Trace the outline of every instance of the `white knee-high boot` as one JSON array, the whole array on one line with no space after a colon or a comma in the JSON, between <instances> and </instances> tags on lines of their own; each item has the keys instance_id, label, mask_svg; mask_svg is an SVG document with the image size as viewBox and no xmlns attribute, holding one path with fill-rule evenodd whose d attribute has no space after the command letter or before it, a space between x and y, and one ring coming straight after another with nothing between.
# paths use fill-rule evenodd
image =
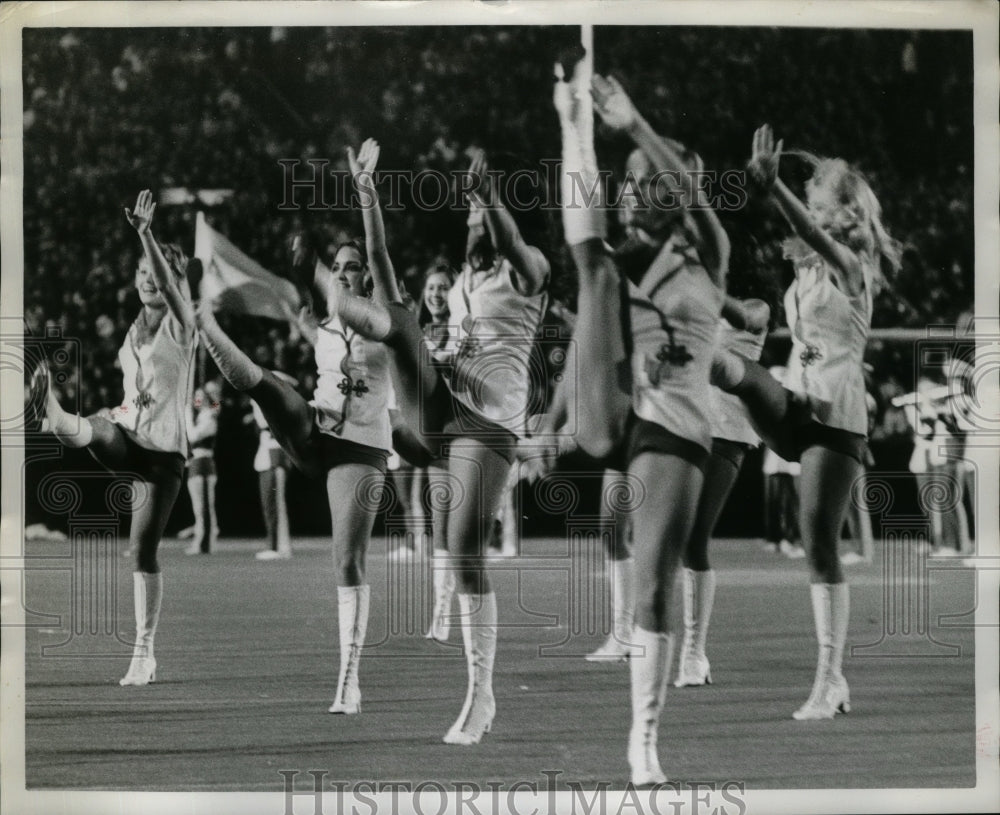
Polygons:
<instances>
[{"instance_id":1,"label":"white knee-high boot","mask_svg":"<svg viewBox=\"0 0 1000 815\"><path fill-rule=\"evenodd\" d=\"M468 671L468 687L465 701L458 718L443 739L450 744L470 745L478 743L484 733L489 732L495 713L495 701L492 685L493 672L497 638L497 607L495 594L491 592L486 594L458 594L461 619L461 627Z\"/></svg>"},{"instance_id":2,"label":"white knee-high boot","mask_svg":"<svg viewBox=\"0 0 1000 815\"><path fill-rule=\"evenodd\" d=\"M628 748L628 759L631 770L631 781L636 786L646 786L662 783L667 780L659 764L657 751L658 723L665 700L674 644L673 635L654 632L635 626L632 633L632 649L630 655L632 719Z\"/></svg>"},{"instance_id":3,"label":"white knee-high boot","mask_svg":"<svg viewBox=\"0 0 1000 815\"><path fill-rule=\"evenodd\" d=\"M143 572L133 572L133 583L134 611L136 623L136 638L131 661L127 674L120 681L120 686L143 685L155 682L156 664L154 653L154 639L161 607L163 582L161 573L152 574Z\"/></svg>"},{"instance_id":4,"label":"white knee-high boot","mask_svg":"<svg viewBox=\"0 0 1000 815\"><path fill-rule=\"evenodd\" d=\"M685 632L681 650L681 661L674 687L694 686L711 684L710 664L705 653L707 634L715 598L716 578L715 570L697 571L685 568L682 575Z\"/></svg>"},{"instance_id":5,"label":"white knee-high boot","mask_svg":"<svg viewBox=\"0 0 1000 815\"><path fill-rule=\"evenodd\" d=\"M620 560L610 560L612 592L613 627L608 639L597 649L585 657L590 662L624 662L628 658L634 621L634 564L632 558Z\"/></svg>"},{"instance_id":6,"label":"white knee-high boot","mask_svg":"<svg viewBox=\"0 0 1000 815\"><path fill-rule=\"evenodd\" d=\"M434 596L434 603L431 624L425 637L443 642L447 641L450 633L451 617L451 611L455 586L455 575L449 564L449 556L447 551L435 550L431 565Z\"/></svg>"},{"instance_id":7,"label":"white knee-high boot","mask_svg":"<svg viewBox=\"0 0 1000 815\"><path fill-rule=\"evenodd\" d=\"M335 700L327 712L339 714L355 714L361 711L361 694L359 684L359 666L361 653L364 643L369 615L370 589L368 585L354 586L338 586L338 603L340 658L340 669Z\"/></svg>"},{"instance_id":8,"label":"white knee-high boot","mask_svg":"<svg viewBox=\"0 0 1000 815\"><path fill-rule=\"evenodd\" d=\"M811 594L818 649L817 665L813 688L807 702L792 715L797 720L810 720L832 718L839 712L847 713L850 709L849 688L842 674L841 669L849 619L849 588L847 583L833 584L811 584Z\"/></svg>"}]
</instances>

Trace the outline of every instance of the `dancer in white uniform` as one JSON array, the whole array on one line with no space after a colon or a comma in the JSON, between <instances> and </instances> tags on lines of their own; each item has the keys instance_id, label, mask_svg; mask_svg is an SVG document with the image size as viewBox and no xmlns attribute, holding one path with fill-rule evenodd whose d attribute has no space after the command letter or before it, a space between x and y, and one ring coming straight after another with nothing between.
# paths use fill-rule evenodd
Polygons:
<instances>
[{"instance_id":1,"label":"dancer in white uniform","mask_svg":"<svg viewBox=\"0 0 1000 815\"><path fill-rule=\"evenodd\" d=\"M862 473L868 421L863 366L874 295L882 279L882 269L892 273L899 265L899 248L882 225L879 203L864 178L841 160L815 160L815 172L806 185L807 207L777 178L782 142L775 143L769 125L756 131L748 174L787 218L797 235L786 242L785 253L795 267L795 279L785 296L785 309L794 342L783 389L760 365L730 352L721 352L713 369L713 381L744 400L759 433L770 448L789 461L801 461L800 526L812 573L811 596L819 650L812 693L792 717L799 720L829 718L850 708L849 688L841 669L848 628L849 594L836 550L853 484Z\"/></svg>"},{"instance_id":2,"label":"dancer in white uniform","mask_svg":"<svg viewBox=\"0 0 1000 815\"><path fill-rule=\"evenodd\" d=\"M684 555L683 583L684 637L675 687L711 684L710 664L705 652L708 629L714 604L716 576L708 560L708 545L716 524L739 474L746 453L761 442L751 426L743 403L736 397L713 387L714 409L711 414L712 448L705 472L704 486L699 501L697 515ZM739 300L727 294L723 307L720 345L756 361L762 353L771 309L764 301L756 299Z\"/></svg>"},{"instance_id":3,"label":"dancer in white uniform","mask_svg":"<svg viewBox=\"0 0 1000 815\"><path fill-rule=\"evenodd\" d=\"M538 248L528 244L500 197L502 189L491 184L484 155L477 153L469 170L470 215L466 254L467 264L448 297L452 328L446 353L435 365L415 316L400 304L387 253L373 267L376 284L388 292L388 307L350 297L338 305L340 317L360 332L385 343L392 359L393 382L404 422L422 441L427 453L424 463L441 456L447 463L449 493L447 527L448 549L456 576L469 681L465 702L455 723L444 737L447 743L467 745L477 743L490 728L496 710L492 682L497 630L497 604L483 568L485 542L513 457L517 435L526 432L529 389L527 359L545 309L549 263ZM370 140L356 159L350 154L366 217L382 222L371 176L379 149Z\"/></svg>"},{"instance_id":4,"label":"dancer in white uniform","mask_svg":"<svg viewBox=\"0 0 1000 815\"><path fill-rule=\"evenodd\" d=\"M618 264L606 248L602 208L573 194L578 178L588 187L598 179L586 70L578 63L572 86L562 81L562 67L558 65L554 100L562 126L563 148L562 186L564 230L580 277L579 311L574 339L586 387L578 388L578 442L591 455L612 458L614 467L629 472L648 492L632 515L636 590L635 619L630 657L632 724L627 748L633 784L656 785L666 781L657 756L658 725L665 697L673 650L669 610L679 562L692 529L711 443L709 370L714 353L729 251L728 240L712 210L700 206L671 211L647 203L659 199L655 180L662 178L685 203L702 202L690 170L700 169L700 160L675 142L660 138L641 117L617 81L593 77L594 100L605 123L630 135L638 146L627 167L647 206L626 209L626 227L632 245L643 244L652 249L639 263L623 257ZM633 281L620 274L619 264Z\"/></svg>"},{"instance_id":5,"label":"dancer in white uniform","mask_svg":"<svg viewBox=\"0 0 1000 815\"><path fill-rule=\"evenodd\" d=\"M247 393L259 406L275 439L304 474L314 477L325 476L332 521L332 539L337 582L340 653L340 669L331 713L354 714L361 710L359 667L369 614L370 588L365 581L365 559L384 481L391 436L388 403L389 388L388 362L384 348L345 327L336 315L336 301L349 294L361 298L365 295L367 267L364 250L352 241L337 246L330 269L311 257L304 261L299 246L294 247L299 275L307 268L308 297L313 301L314 317L307 316L299 322L304 335L314 347L318 376L314 397L309 403L288 382L256 364L233 344L217 324L210 303L202 303L197 315L205 344L223 375L236 389Z\"/></svg>"},{"instance_id":6,"label":"dancer in white uniform","mask_svg":"<svg viewBox=\"0 0 1000 815\"><path fill-rule=\"evenodd\" d=\"M134 275L142 309L129 330L118 356L123 375L124 397L122 405L111 410L109 418L76 416L63 410L49 387L47 367L43 365L33 375L32 388L46 390L45 410L50 431L68 448L85 448L109 471L138 474L132 482L130 548L137 558L133 580L136 639L129 670L119 684L143 686L155 681L157 665L154 652L154 640L158 625L164 581L157 558L158 545L181 487L188 447L186 416L191 397L197 335L189 288L185 275L187 260L178 246L157 244L150 229L156 206L148 189L139 194L134 210L125 210L126 217L137 232L145 252Z\"/></svg>"}]
</instances>

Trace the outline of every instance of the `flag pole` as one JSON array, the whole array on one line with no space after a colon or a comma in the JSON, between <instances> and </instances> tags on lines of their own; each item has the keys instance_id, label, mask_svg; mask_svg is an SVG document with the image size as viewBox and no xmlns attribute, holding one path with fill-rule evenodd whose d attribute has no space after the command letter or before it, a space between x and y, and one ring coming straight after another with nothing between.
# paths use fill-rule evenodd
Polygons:
<instances>
[{"instance_id":1,"label":"flag pole","mask_svg":"<svg viewBox=\"0 0 1000 815\"><path fill-rule=\"evenodd\" d=\"M582 24L580 34L581 44L585 50L585 54L579 65L579 83L576 88L576 94L583 104L580 110L580 122L579 126L581 145L586 162L594 162L594 129L593 106L591 101L590 90L594 66L593 53L593 24ZM590 168L596 173L596 166Z\"/></svg>"}]
</instances>

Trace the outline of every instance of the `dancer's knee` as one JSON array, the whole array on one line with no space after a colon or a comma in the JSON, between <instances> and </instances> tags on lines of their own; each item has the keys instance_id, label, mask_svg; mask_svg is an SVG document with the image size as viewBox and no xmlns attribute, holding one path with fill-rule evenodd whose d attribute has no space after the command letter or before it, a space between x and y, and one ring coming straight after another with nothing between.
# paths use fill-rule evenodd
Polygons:
<instances>
[{"instance_id":1,"label":"dancer's knee","mask_svg":"<svg viewBox=\"0 0 1000 815\"><path fill-rule=\"evenodd\" d=\"M683 564L685 568L695 571L708 571L710 567L708 556L708 551L707 540L703 545L690 545L685 552L683 559Z\"/></svg>"},{"instance_id":2,"label":"dancer's knee","mask_svg":"<svg viewBox=\"0 0 1000 815\"><path fill-rule=\"evenodd\" d=\"M142 545L140 543L136 556L137 570L145 573L154 574L160 571L158 563L156 546Z\"/></svg>"},{"instance_id":3,"label":"dancer's knee","mask_svg":"<svg viewBox=\"0 0 1000 815\"><path fill-rule=\"evenodd\" d=\"M482 568L468 565L463 565L456 569L456 584L459 592L465 594L482 594L488 592L488 585L485 574Z\"/></svg>"}]
</instances>

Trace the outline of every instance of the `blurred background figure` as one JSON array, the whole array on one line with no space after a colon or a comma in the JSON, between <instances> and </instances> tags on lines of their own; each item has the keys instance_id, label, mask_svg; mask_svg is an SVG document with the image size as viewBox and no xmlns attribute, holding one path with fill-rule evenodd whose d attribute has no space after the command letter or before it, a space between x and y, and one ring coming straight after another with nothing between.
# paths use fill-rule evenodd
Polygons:
<instances>
[{"instance_id":1,"label":"blurred background figure","mask_svg":"<svg viewBox=\"0 0 1000 815\"><path fill-rule=\"evenodd\" d=\"M262 561L287 560L292 554L286 498L286 484L291 465L290 460L271 433L263 414L255 401L251 400L252 419L259 431L259 445L254 460L254 468L258 475L260 498L269 547L256 553L255 558ZM278 371L272 371L275 376L293 387L298 385L293 377Z\"/></svg>"},{"instance_id":2,"label":"blurred background figure","mask_svg":"<svg viewBox=\"0 0 1000 815\"><path fill-rule=\"evenodd\" d=\"M964 551L971 553L974 548L976 503L976 470L974 464L965 456L966 436L976 429L972 407L979 403L975 388L974 370L976 351L974 313L968 309L958 316L956 328L956 342L945 365L945 372L949 393L949 410L946 415L954 432L955 440L951 447L951 453L956 465L956 475L963 491L959 503L965 517L967 538L964 544Z\"/></svg>"},{"instance_id":3,"label":"blurred background figure","mask_svg":"<svg viewBox=\"0 0 1000 815\"><path fill-rule=\"evenodd\" d=\"M970 551L968 524L962 499L964 475L961 454L963 443L961 431L956 426L950 405L949 388L926 375L918 380L916 393L899 398L909 402L906 414L914 433L914 446L909 465L910 471L916 476L920 507L929 519L929 549L932 556L958 555Z\"/></svg>"},{"instance_id":4,"label":"blurred background figure","mask_svg":"<svg viewBox=\"0 0 1000 815\"><path fill-rule=\"evenodd\" d=\"M801 470L799 462L789 462L779 456L765 445L762 470L764 476L765 538L771 550L793 559L805 558L805 552L801 544L798 521L799 502L798 497L798 484ZM784 381L785 366L773 366L768 371L779 382Z\"/></svg>"},{"instance_id":5,"label":"blurred background figure","mask_svg":"<svg viewBox=\"0 0 1000 815\"><path fill-rule=\"evenodd\" d=\"M210 554L215 547L219 533L215 498L217 479L215 451L220 409L221 388L218 382L210 380L195 390L192 403L187 418L187 429L191 452L188 463L187 484L194 514L194 525L187 531L192 540L185 553L189 555Z\"/></svg>"},{"instance_id":6,"label":"blurred background figure","mask_svg":"<svg viewBox=\"0 0 1000 815\"><path fill-rule=\"evenodd\" d=\"M846 519L847 534L853 548L841 555L841 564L848 565L873 562L874 554L874 544L872 526L867 501L866 474L874 468L876 463L869 444L865 451L864 470L858 481L853 492ZM868 436L870 440L877 424L877 402L871 391L871 382L866 397L866 404L868 412ZM872 373L871 365L865 364L866 381Z\"/></svg>"},{"instance_id":7,"label":"blurred background figure","mask_svg":"<svg viewBox=\"0 0 1000 815\"><path fill-rule=\"evenodd\" d=\"M387 464L389 477L387 482L395 492L398 506L402 510L404 537L387 553L390 559L403 562L422 556L427 549L426 514L424 507L422 488L426 478L426 468L415 467L404 455L413 443L412 433L408 432L397 408L395 394L391 389L389 403L390 420L392 427L392 449ZM402 278L396 277L402 303L413 313L418 313L418 304L411 296Z\"/></svg>"}]
</instances>

